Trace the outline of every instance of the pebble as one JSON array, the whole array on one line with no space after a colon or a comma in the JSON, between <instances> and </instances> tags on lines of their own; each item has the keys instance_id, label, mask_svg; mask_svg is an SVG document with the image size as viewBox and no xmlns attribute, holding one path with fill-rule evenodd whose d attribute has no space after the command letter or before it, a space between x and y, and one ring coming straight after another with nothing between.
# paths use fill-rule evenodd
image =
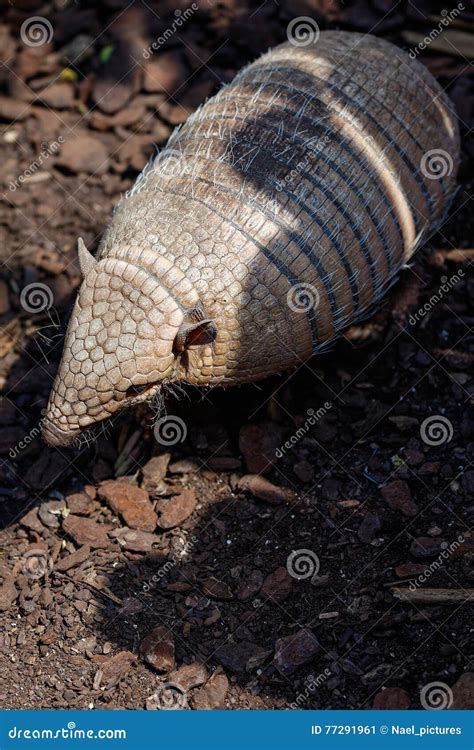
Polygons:
<instances>
[{"instance_id":1,"label":"pebble","mask_svg":"<svg viewBox=\"0 0 474 750\"><path fill-rule=\"evenodd\" d=\"M81 172L85 172L89 174L103 174L109 170L109 160L108 151L101 141L96 138L86 134L79 133L68 137L61 146L61 149L56 161L58 165L63 166L75 173Z\"/></svg>"},{"instance_id":2,"label":"pebble","mask_svg":"<svg viewBox=\"0 0 474 750\"><path fill-rule=\"evenodd\" d=\"M239 435L239 448L243 455L248 470L250 474L263 474L269 472L276 459L276 453L281 441L281 430L271 423L264 424L246 424L241 427Z\"/></svg>"},{"instance_id":3,"label":"pebble","mask_svg":"<svg viewBox=\"0 0 474 750\"><path fill-rule=\"evenodd\" d=\"M82 545L89 544L91 548L97 549L109 547L111 543L108 537L108 533L112 527L104 524L100 524L91 519L73 515L71 514L63 520L63 529L77 544Z\"/></svg>"},{"instance_id":4,"label":"pebble","mask_svg":"<svg viewBox=\"0 0 474 750\"><path fill-rule=\"evenodd\" d=\"M94 499L89 496L86 492L81 492L79 493L75 493L68 495L65 499L66 504L71 513L79 515L89 515L94 510L95 506Z\"/></svg>"},{"instance_id":5,"label":"pebble","mask_svg":"<svg viewBox=\"0 0 474 750\"><path fill-rule=\"evenodd\" d=\"M278 487L260 475L254 474L249 474L240 478L237 483L237 487L243 491L247 491L255 497L272 505L277 505L290 499L293 495L292 491Z\"/></svg>"},{"instance_id":6,"label":"pebble","mask_svg":"<svg viewBox=\"0 0 474 750\"><path fill-rule=\"evenodd\" d=\"M255 568L240 584L236 596L241 601L247 601L257 595L259 592L263 583L263 575L261 571Z\"/></svg>"},{"instance_id":7,"label":"pebble","mask_svg":"<svg viewBox=\"0 0 474 750\"><path fill-rule=\"evenodd\" d=\"M411 703L409 695L404 689L397 687L387 687L378 692L374 699L372 708L378 710L405 710L410 708Z\"/></svg>"},{"instance_id":8,"label":"pebble","mask_svg":"<svg viewBox=\"0 0 474 750\"><path fill-rule=\"evenodd\" d=\"M233 593L226 583L213 577L211 577L201 581L203 593L210 598L220 600L229 600L233 598Z\"/></svg>"},{"instance_id":9,"label":"pebble","mask_svg":"<svg viewBox=\"0 0 474 750\"><path fill-rule=\"evenodd\" d=\"M169 672L175 668L175 647L172 632L166 626L160 625L152 630L142 641L140 645L140 654L143 660L159 672Z\"/></svg>"},{"instance_id":10,"label":"pebble","mask_svg":"<svg viewBox=\"0 0 474 750\"><path fill-rule=\"evenodd\" d=\"M125 481L110 480L101 483L98 488L100 496L103 497L113 512L121 516L129 528L143 531L152 532L156 529L157 523L157 516L150 501L148 493L144 490L135 485Z\"/></svg>"},{"instance_id":11,"label":"pebble","mask_svg":"<svg viewBox=\"0 0 474 750\"><path fill-rule=\"evenodd\" d=\"M152 93L157 92L163 92L171 96L175 94L176 90L184 82L186 75L186 69L178 53L172 51L159 54L145 62L145 70L144 87L145 91Z\"/></svg>"},{"instance_id":12,"label":"pebble","mask_svg":"<svg viewBox=\"0 0 474 750\"><path fill-rule=\"evenodd\" d=\"M157 506L160 513L158 524L162 529L170 529L180 525L192 514L197 504L196 494L194 488L184 489L180 494L175 496L168 500L161 501Z\"/></svg>"},{"instance_id":13,"label":"pebble","mask_svg":"<svg viewBox=\"0 0 474 750\"><path fill-rule=\"evenodd\" d=\"M310 629L304 628L295 633L277 640L275 646L275 653L273 663L276 668L285 676L292 674L298 668L312 659L315 655L319 653L321 647L317 639Z\"/></svg>"},{"instance_id":14,"label":"pebble","mask_svg":"<svg viewBox=\"0 0 474 750\"><path fill-rule=\"evenodd\" d=\"M255 668L254 665L264 659L271 653L268 649L248 640L244 640L239 642L227 642L218 648L215 654L220 664L236 673L244 672L251 668Z\"/></svg>"},{"instance_id":15,"label":"pebble","mask_svg":"<svg viewBox=\"0 0 474 750\"><path fill-rule=\"evenodd\" d=\"M412 517L416 515L419 510L418 506L413 500L411 496L411 491L409 485L403 480L396 480L387 484L381 488L381 492L382 496L391 509L401 512L404 516Z\"/></svg>"},{"instance_id":16,"label":"pebble","mask_svg":"<svg viewBox=\"0 0 474 750\"><path fill-rule=\"evenodd\" d=\"M184 665L169 674L167 679L171 682L174 683L187 692L192 689L200 686L204 684L208 678L208 672L205 666L197 662L193 662L190 664Z\"/></svg>"},{"instance_id":17,"label":"pebble","mask_svg":"<svg viewBox=\"0 0 474 750\"><path fill-rule=\"evenodd\" d=\"M5 612L9 610L12 605L15 601L19 593L12 581L6 581L0 588L0 612Z\"/></svg>"},{"instance_id":18,"label":"pebble","mask_svg":"<svg viewBox=\"0 0 474 750\"><path fill-rule=\"evenodd\" d=\"M101 683L108 689L116 686L129 672L136 659L135 655L128 651L122 651L103 662L100 669L102 676Z\"/></svg>"},{"instance_id":19,"label":"pebble","mask_svg":"<svg viewBox=\"0 0 474 750\"><path fill-rule=\"evenodd\" d=\"M425 559L433 557L439 554L443 549L442 545L443 541L438 538L423 536L425 537L420 537L413 540L410 546L410 553L415 557L421 559Z\"/></svg>"},{"instance_id":20,"label":"pebble","mask_svg":"<svg viewBox=\"0 0 474 750\"><path fill-rule=\"evenodd\" d=\"M74 89L68 82L56 82L44 89L39 95L39 100L54 109L67 109L73 104L74 98Z\"/></svg>"},{"instance_id":21,"label":"pebble","mask_svg":"<svg viewBox=\"0 0 474 750\"><path fill-rule=\"evenodd\" d=\"M55 563L55 570L61 572L65 572L79 565L83 562L88 559L91 549L89 544L84 545L76 551L70 554L66 557L60 560Z\"/></svg>"},{"instance_id":22,"label":"pebble","mask_svg":"<svg viewBox=\"0 0 474 750\"><path fill-rule=\"evenodd\" d=\"M149 532L134 530L125 527L116 530L110 534L115 538L121 546L127 550L140 553L151 552L160 541L158 536Z\"/></svg>"},{"instance_id":23,"label":"pebble","mask_svg":"<svg viewBox=\"0 0 474 750\"><path fill-rule=\"evenodd\" d=\"M151 494L165 487L163 480L166 475L168 469L170 458L169 452L161 455L152 457L142 468L142 480L141 485L145 490Z\"/></svg>"},{"instance_id":24,"label":"pebble","mask_svg":"<svg viewBox=\"0 0 474 750\"><path fill-rule=\"evenodd\" d=\"M450 708L453 710L474 710L474 672L465 672L452 687L453 698L453 702Z\"/></svg>"},{"instance_id":25,"label":"pebble","mask_svg":"<svg viewBox=\"0 0 474 750\"><path fill-rule=\"evenodd\" d=\"M196 710L208 710L223 709L225 706L225 700L229 686L229 682L225 674L214 674L205 685L194 692L191 699L192 707Z\"/></svg>"},{"instance_id":26,"label":"pebble","mask_svg":"<svg viewBox=\"0 0 474 750\"><path fill-rule=\"evenodd\" d=\"M267 576L264 581L260 592L261 596L273 603L277 604L282 602L291 594L293 586L293 580L284 566L278 568Z\"/></svg>"},{"instance_id":27,"label":"pebble","mask_svg":"<svg viewBox=\"0 0 474 750\"><path fill-rule=\"evenodd\" d=\"M382 522L379 516L369 513L367 513L364 517L357 531L358 537L361 542L365 544L369 544L378 536L382 526Z\"/></svg>"},{"instance_id":28,"label":"pebble","mask_svg":"<svg viewBox=\"0 0 474 750\"><path fill-rule=\"evenodd\" d=\"M55 529L59 528L61 511L65 510L65 501L61 500L51 500L51 501L43 503L38 507L38 516L42 523L49 528Z\"/></svg>"}]
</instances>

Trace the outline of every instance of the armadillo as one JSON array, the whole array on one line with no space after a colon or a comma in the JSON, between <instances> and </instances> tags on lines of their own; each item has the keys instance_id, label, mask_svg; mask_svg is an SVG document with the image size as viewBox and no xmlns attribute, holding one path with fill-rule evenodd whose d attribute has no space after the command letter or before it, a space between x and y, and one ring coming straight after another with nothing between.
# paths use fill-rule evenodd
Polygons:
<instances>
[{"instance_id":1,"label":"armadillo","mask_svg":"<svg viewBox=\"0 0 474 750\"><path fill-rule=\"evenodd\" d=\"M149 162L133 187L119 202L95 258L79 239L79 262L83 278L67 330L64 350L43 423L44 438L52 445L68 445L84 428L154 396L172 383L208 386L245 383L290 370L325 348L344 328L368 315L381 300L402 266L442 222L454 191L459 154L458 124L446 94L424 66L397 47L375 36L328 30L312 45L281 44L246 67L172 134L165 149Z\"/></svg>"}]
</instances>

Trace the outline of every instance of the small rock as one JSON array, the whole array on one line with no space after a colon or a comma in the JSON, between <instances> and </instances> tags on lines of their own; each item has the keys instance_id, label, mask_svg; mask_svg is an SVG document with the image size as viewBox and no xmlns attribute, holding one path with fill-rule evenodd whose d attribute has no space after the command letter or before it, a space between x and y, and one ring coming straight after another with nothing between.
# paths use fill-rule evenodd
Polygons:
<instances>
[{"instance_id":1,"label":"small rock","mask_svg":"<svg viewBox=\"0 0 474 750\"><path fill-rule=\"evenodd\" d=\"M120 514L129 528L144 531L153 532L157 525L157 516L150 501L148 493L135 485L125 481L108 480L100 484L99 489L99 493L105 500L114 513Z\"/></svg>"},{"instance_id":2,"label":"small rock","mask_svg":"<svg viewBox=\"0 0 474 750\"><path fill-rule=\"evenodd\" d=\"M100 524L91 519L73 515L71 514L63 520L63 530L76 541L77 544L82 545L90 544L91 548L96 548L96 549L109 547L111 543L108 537L108 533L112 527L104 524Z\"/></svg>"},{"instance_id":3,"label":"small rock","mask_svg":"<svg viewBox=\"0 0 474 750\"><path fill-rule=\"evenodd\" d=\"M302 482L307 483L312 481L314 476L314 469L312 465L306 460L302 460L294 464L294 470L296 475Z\"/></svg>"},{"instance_id":4,"label":"small rock","mask_svg":"<svg viewBox=\"0 0 474 750\"><path fill-rule=\"evenodd\" d=\"M246 424L241 427L239 435L239 447L244 457L248 471L252 474L260 474L267 473L271 468L276 459L276 453L281 441L281 431L274 423L267 423L263 424Z\"/></svg>"},{"instance_id":5,"label":"small rock","mask_svg":"<svg viewBox=\"0 0 474 750\"><path fill-rule=\"evenodd\" d=\"M76 551L70 554L66 557L60 560L55 563L55 570L61 572L65 572L79 565L86 560L87 560L90 554L90 546L86 544L80 548Z\"/></svg>"},{"instance_id":6,"label":"small rock","mask_svg":"<svg viewBox=\"0 0 474 750\"><path fill-rule=\"evenodd\" d=\"M197 503L196 495L194 489L185 489L178 495L166 501L161 501L157 507L160 513L158 524L162 529L170 529L180 525L191 515L195 508Z\"/></svg>"},{"instance_id":7,"label":"small rock","mask_svg":"<svg viewBox=\"0 0 474 750\"><path fill-rule=\"evenodd\" d=\"M187 76L187 72L179 54L174 51L159 54L145 62L145 70L144 89L148 92L163 92L171 96L176 92Z\"/></svg>"},{"instance_id":8,"label":"small rock","mask_svg":"<svg viewBox=\"0 0 474 750\"><path fill-rule=\"evenodd\" d=\"M389 687L381 690L375 697L373 703L373 709L380 710L405 710L409 709L411 704L409 695L404 689L396 687Z\"/></svg>"},{"instance_id":9,"label":"small rock","mask_svg":"<svg viewBox=\"0 0 474 750\"><path fill-rule=\"evenodd\" d=\"M410 546L410 552L415 558L424 559L433 557L439 554L443 548L442 546L443 542L439 538L435 538L426 536L424 537L420 537L413 540Z\"/></svg>"},{"instance_id":10,"label":"small rock","mask_svg":"<svg viewBox=\"0 0 474 750\"><path fill-rule=\"evenodd\" d=\"M241 601L247 601L257 595L259 592L263 583L263 575L261 571L256 569L251 571L250 575L240 583L236 596Z\"/></svg>"},{"instance_id":11,"label":"small rock","mask_svg":"<svg viewBox=\"0 0 474 750\"><path fill-rule=\"evenodd\" d=\"M5 612L9 610L12 605L15 601L19 593L12 581L6 581L0 588L0 612Z\"/></svg>"},{"instance_id":12,"label":"small rock","mask_svg":"<svg viewBox=\"0 0 474 750\"><path fill-rule=\"evenodd\" d=\"M136 659L135 655L128 651L121 651L101 664L102 678L101 682L105 685L106 689L110 689L115 686L127 675Z\"/></svg>"},{"instance_id":13,"label":"small rock","mask_svg":"<svg viewBox=\"0 0 474 750\"><path fill-rule=\"evenodd\" d=\"M44 533L44 527L38 517L38 508L36 507L30 510L20 521L21 525L25 526L27 528L40 534Z\"/></svg>"},{"instance_id":14,"label":"small rock","mask_svg":"<svg viewBox=\"0 0 474 750\"><path fill-rule=\"evenodd\" d=\"M407 578L418 575L422 573L426 570L426 566L422 564L418 563L407 563L399 565L395 568L395 572L398 578Z\"/></svg>"},{"instance_id":15,"label":"small rock","mask_svg":"<svg viewBox=\"0 0 474 750\"><path fill-rule=\"evenodd\" d=\"M261 596L277 604L283 602L291 593L293 586L293 580L285 567L279 567L265 578L264 582L261 589Z\"/></svg>"},{"instance_id":16,"label":"small rock","mask_svg":"<svg viewBox=\"0 0 474 750\"><path fill-rule=\"evenodd\" d=\"M381 489L381 493L384 499L393 510L400 511L403 515L411 517L416 515L418 513L419 509L416 503L412 500L410 486L403 480L396 480L385 485Z\"/></svg>"},{"instance_id":17,"label":"small rock","mask_svg":"<svg viewBox=\"0 0 474 750\"><path fill-rule=\"evenodd\" d=\"M67 109L73 104L74 98L74 92L73 88L69 83L60 81L52 84L39 94L39 99L53 109Z\"/></svg>"},{"instance_id":18,"label":"small rock","mask_svg":"<svg viewBox=\"0 0 474 750\"><path fill-rule=\"evenodd\" d=\"M94 510L95 506L94 500L85 492L78 493L69 494L65 499L66 504L71 513L79 515L89 515Z\"/></svg>"},{"instance_id":19,"label":"small rock","mask_svg":"<svg viewBox=\"0 0 474 750\"><path fill-rule=\"evenodd\" d=\"M11 122L24 120L29 113L30 115L30 109L25 106L25 102L13 98L9 96L0 96L0 118L4 119Z\"/></svg>"},{"instance_id":20,"label":"small rock","mask_svg":"<svg viewBox=\"0 0 474 750\"><path fill-rule=\"evenodd\" d=\"M9 296L9 292L7 284L2 280L0 280L0 315L4 315L9 311L10 307ZM0 117L1 115L1 109L0 111Z\"/></svg>"},{"instance_id":21,"label":"small rock","mask_svg":"<svg viewBox=\"0 0 474 750\"><path fill-rule=\"evenodd\" d=\"M239 642L227 642L218 648L215 655L219 662L221 664L235 673L244 672L255 668L254 664L258 664L271 653L268 649L249 641L244 640Z\"/></svg>"},{"instance_id":22,"label":"small rock","mask_svg":"<svg viewBox=\"0 0 474 750\"><path fill-rule=\"evenodd\" d=\"M205 579L201 582L203 593L210 598L220 600L229 600L233 598L232 592L226 583L213 577L209 577L211 578Z\"/></svg>"},{"instance_id":23,"label":"small rock","mask_svg":"<svg viewBox=\"0 0 474 750\"><path fill-rule=\"evenodd\" d=\"M308 628L303 628L295 633L277 640L275 646L274 666L285 676L292 674L298 668L312 659L320 650L320 645L314 634Z\"/></svg>"},{"instance_id":24,"label":"small rock","mask_svg":"<svg viewBox=\"0 0 474 750\"><path fill-rule=\"evenodd\" d=\"M141 486L148 492L152 494L164 488L163 480L166 475L168 468L171 454L168 453L153 457L142 467L142 481Z\"/></svg>"},{"instance_id":25,"label":"small rock","mask_svg":"<svg viewBox=\"0 0 474 750\"><path fill-rule=\"evenodd\" d=\"M364 517L358 529L358 537L361 542L365 544L371 543L378 535L382 527L382 523L380 517L371 513L367 513Z\"/></svg>"},{"instance_id":26,"label":"small rock","mask_svg":"<svg viewBox=\"0 0 474 750\"><path fill-rule=\"evenodd\" d=\"M465 672L452 687L453 698L453 702L450 708L453 710L474 710L474 672Z\"/></svg>"},{"instance_id":27,"label":"small rock","mask_svg":"<svg viewBox=\"0 0 474 750\"><path fill-rule=\"evenodd\" d=\"M194 692L191 699L193 708L197 710L204 710L223 709L225 706L225 698L229 687L229 683L226 674L214 674L209 681L205 685Z\"/></svg>"},{"instance_id":28,"label":"small rock","mask_svg":"<svg viewBox=\"0 0 474 750\"><path fill-rule=\"evenodd\" d=\"M53 529L59 528L61 511L65 510L65 501L51 500L40 505L38 509L38 516L42 523L46 526Z\"/></svg>"},{"instance_id":29,"label":"small rock","mask_svg":"<svg viewBox=\"0 0 474 750\"><path fill-rule=\"evenodd\" d=\"M159 542L159 537L149 532L129 529L125 527L117 530L111 533L111 536L115 538L122 547L129 551L146 553L152 551Z\"/></svg>"},{"instance_id":30,"label":"small rock","mask_svg":"<svg viewBox=\"0 0 474 750\"><path fill-rule=\"evenodd\" d=\"M197 662L192 662L191 664L182 666L168 675L168 680L171 682L176 684L186 692L205 683L208 678L208 672L205 666Z\"/></svg>"},{"instance_id":31,"label":"small rock","mask_svg":"<svg viewBox=\"0 0 474 750\"><path fill-rule=\"evenodd\" d=\"M263 477L256 474L255 475L249 474L240 478L237 483L237 487L242 490L250 492L255 497L272 505L276 505L293 498L293 493L289 490L283 489L273 484Z\"/></svg>"},{"instance_id":32,"label":"small rock","mask_svg":"<svg viewBox=\"0 0 474 750\"><path fill-rule=\"evenodd\" d=\"M56 163L76 173L81 172L100 174L104 174L109 169L109 157L106 147L96 138L89 135L80 133L66 138L62 144L60 153L57 158Z\"/></svg>"},{"instance_id":33,"label":"small rock","mask_svg":"<svg viewBox=\"0 0 474 750\"><path fill-rule=\"evenodd\" d=\"M228 456L215 456L210 458L207 462L207 464L211 470L218 472L235 471L241 468L241 463L240 459L234 457Z\"/></svg>"},{"instance_id":34,"label":"small rock","mask_svg":"<svg viewBox=\"0 0 474 750\"><path fill-rule=\"evenodd\" d=\"M142 641L140 645L140 655L146 662L159 672L169 672L175 668L175 649L172 631L165 626L159 625L152 630Z\"/></svg>"},{"instance_id":35,"label":"small rock","mask_svg":"<svg viewBox=\"0 0 474 750\"><path fill-rule=\"evenodd\" d=\"M385 679L389 677L392 671L392 664L383 663L376 666L361 677L361 683L367 686L372 685L375 683L379 683Z\"/></svg>"},{"instance_id":36,"label":"small rock","mask_svg":"<svg viewBox=\"0 0 474 750\"><path fill-rule=\"evenodd\" d=\"M169 465L168 469L170 474L180 474L195 473L200 470L200 466L197 462L190 459L182 459Z\"/></svg>"}]
</instances>

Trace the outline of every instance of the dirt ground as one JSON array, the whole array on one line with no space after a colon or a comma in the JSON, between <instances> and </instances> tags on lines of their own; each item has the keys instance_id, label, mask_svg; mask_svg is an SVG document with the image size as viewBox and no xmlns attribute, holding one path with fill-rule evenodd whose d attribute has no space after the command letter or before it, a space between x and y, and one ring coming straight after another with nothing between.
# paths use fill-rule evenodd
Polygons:
<instances>
[{"instance_id":1,"label":"dirt ground","mask_svg":"<svg viewBox=\"0 0 474 750\"><path fill-rule=\"evenodd\" d=\"M39 427L61 351L62 338L79 277L75 251L79 235L94 252L115 204L171 130L245 63L283 39L290 19L307 15L323 29L335 27L375 33L408 48L416 45L447 16L442 2L344 2L326 0L247 2L80 2L23 0L6 5L0 29L0 262L0 704L2 708L401 708L472 707L472 608L474 548L471 527L474 490L474 361L472 248L473 88L474 12L465 9L418 55L451 95L459 114L463 143L459 190L444 227L406 270L380 312L366 324L348 331L332 351L289 374L251 386L202 393L192 390L167 404L184 438L168 447L154 438L152 413L143 408L115 422L96 442L73 449L50 450L40 440ZM39 298L25 298L24 288L39 290ZM30 23L36 15L43 19L38 31Z\"/></svg>"}]
</instances>

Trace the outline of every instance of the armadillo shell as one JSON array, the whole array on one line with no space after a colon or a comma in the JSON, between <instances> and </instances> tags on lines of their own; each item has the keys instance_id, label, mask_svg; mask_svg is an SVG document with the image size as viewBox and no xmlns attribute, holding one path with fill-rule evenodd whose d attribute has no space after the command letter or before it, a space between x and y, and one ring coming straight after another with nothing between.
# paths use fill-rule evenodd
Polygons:
<instances>
[{"instance_id":1,"label":"armadillo shell","mask_svg":"<svg viewBox=\"0 0 474 750\"><path fill-rule=\"evenodd\" d=\"M393 45L372 36L332 31L322 32L317 42L306 47L285 43L259 58L197 111L172 136L166 149L147 165L131 192L121 201L102 244L101 255L125 258L163 279L185 308L199 301L218 327L214 344L191 351L182 378L200 384L254 380L298 365L333 339L347 325L367 315L381 299L400 268L443 221L453 193L459 156L459 137L455 114L440 85L421 64ZM189 282L186 294L170 287L184 278Z\"/></svg>"}]
</instances>

